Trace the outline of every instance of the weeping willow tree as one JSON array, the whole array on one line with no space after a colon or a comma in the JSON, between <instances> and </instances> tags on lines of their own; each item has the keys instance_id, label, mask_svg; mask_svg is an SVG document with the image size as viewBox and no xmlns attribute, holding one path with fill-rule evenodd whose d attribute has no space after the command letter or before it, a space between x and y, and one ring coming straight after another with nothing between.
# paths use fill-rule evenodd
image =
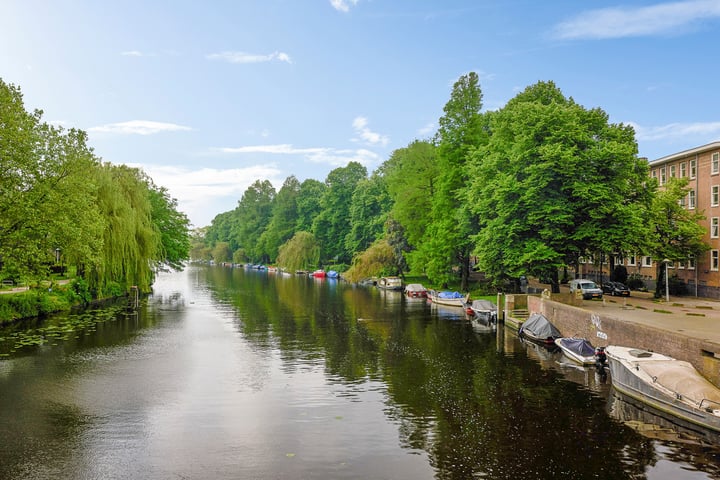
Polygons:
<instances>
[{"instance_id":1,"label":"weeping willow tree","mask_svg":"<svg viewBox=\"0 0 720 480\"><path fill-rule=\"evenodd\" d=\"M280 247L277 260L279 266L289 271L306 270L314 268L318 265L320 256L320 246L314 235L308 232L301 231L296 233L293 237Z\"/></svg>"},{"instance_id":2,"label":"weeping willow tree","mask_svg":"<svg viewBox=\"0 0 720 480\"><path fill-rule=\"evenodd\" d=\"M355 256L352 267L342 275L350 282L357 282L366 278L388 274L395 274L397 267L396 256L395 251L388 241L384 238L374 242L368 249Z\"/></svg>"},{"instance_id":3,"label":"weeping willow tree","mask_svg":"<svg viewBox=\"0 0 720 480\"><path fill-rule=\"evenodd\" d=\"M105 221L105 226L103 238L99 245L99 260L90 266L85 276L91 289L95 295L102 296L107 293L111 284L119 284L124 288L136 285L142 292L149 292L154 276L153 264L162 256L161 239L159 229L153 224L151 196L144 175L140 170L124 166L117 166L105 163L96 170L97 194L97 204Z\"/></svg>"}]
</instances>

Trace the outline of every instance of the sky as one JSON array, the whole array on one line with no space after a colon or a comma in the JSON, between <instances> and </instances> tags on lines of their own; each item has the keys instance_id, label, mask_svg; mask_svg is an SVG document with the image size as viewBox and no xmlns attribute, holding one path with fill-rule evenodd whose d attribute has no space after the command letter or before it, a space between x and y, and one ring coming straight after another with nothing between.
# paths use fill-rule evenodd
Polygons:
<instances>
[{"instance_id":1,"label":"sky","mask_svg":"<svg viewBox=\"0 0 720 480\"><path fill-rule=\"evenodd\" d=\"M553 81L563 93L585 107L605 110L611 122L634 126L640 155L651 160L720 140L720 35L720 0L652 1L486 0L0 0L0 79L21 88L26 110L41 109L46 122L87 131L90 145L103 161L142 168L156 184L166 188L195 227L208 226L216 215L233 209L251 183L268 179L278 191L287 177L324 181L330 171L357 160L371 173L396 151L417 139L432 139L455 81L472 70L479 75L484 111L498 110L519 92L540 81Z\"/></svg>"}]
</instances>

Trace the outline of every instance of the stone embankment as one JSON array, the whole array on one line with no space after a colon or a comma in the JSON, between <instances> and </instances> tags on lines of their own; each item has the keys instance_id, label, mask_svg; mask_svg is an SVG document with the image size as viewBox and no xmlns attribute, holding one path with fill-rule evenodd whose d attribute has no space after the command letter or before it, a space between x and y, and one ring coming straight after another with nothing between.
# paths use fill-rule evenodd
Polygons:
<instances>
[{"instance_id":1,"label":"stone embankment","mask_svg":"<svg viewBox=\"0 0 720 480\"><path fill-rule=\"evenodd\" d=\"M566 336L585 337L597 346L620 345L655 351L692 363L702 374L716 385L720 387L720 302L701 298L683 297L670 297L670 301L656 301L648 294L633 291L630 297L605 297L601 300L584 300L567 293L553 294L545 293L536 295L507 295L505 301L506 312L527 310L528 313L542 313Z\"/></svg>"}]
</instances>

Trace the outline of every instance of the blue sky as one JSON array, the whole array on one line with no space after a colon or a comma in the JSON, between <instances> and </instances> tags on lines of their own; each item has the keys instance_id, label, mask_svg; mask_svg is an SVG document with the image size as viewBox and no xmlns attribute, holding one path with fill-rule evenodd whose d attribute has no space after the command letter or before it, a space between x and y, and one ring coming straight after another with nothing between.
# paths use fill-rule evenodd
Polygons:
<instances>
[{"instance_id":1,"label":"blue sky","mask_svg":"<svg viewBox=\"0 0 720 480\"><path fill-rule=\"evenodd\" d=\"M195 226L208 225L216 214L233 209L247 187L257 179L269 179L278 190L287 176L324 180L330 170L358 160L372 172L398 148L432 136L455 81L470 70L479 73L486 111L498 109L525 87L551 79L568 96L587 108L602 108L613 122L634 125L641 155L652 159L720 140L720 65L718 61L720 0L658 1L490 0L140 0L4 0L0 20L0 78L22 88L27 109L41 108L46 121L86 130L97 155L105 161L142 167L159 185L166 186Z\"/></svg>"}]
</instances>

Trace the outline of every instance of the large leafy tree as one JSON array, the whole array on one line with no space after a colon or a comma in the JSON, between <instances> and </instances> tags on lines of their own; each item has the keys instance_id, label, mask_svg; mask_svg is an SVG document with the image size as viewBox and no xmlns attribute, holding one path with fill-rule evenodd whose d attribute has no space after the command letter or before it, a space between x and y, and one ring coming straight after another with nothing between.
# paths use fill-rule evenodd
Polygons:
<instances>
[{"instance_id":1,"label":"large leafy tree","mask_svg":"<svg viewBox=\"0 0 720 480\"><path fill-rule=\"evenodd\" d=\"M161 264L166 265L174 269L181 269L185 261L189 258L190 244L189 220L186 215L178 210L177 200L171 197L166 187L157 187L150 178L145 176L151 207L151 214L152 222L160 236L160 257L156 260Z\"/></svg>"},{"instance_id":2,"label":"large leafy tree","mask_svg":"<svg viewBox=\"0 0 720 480\"><path fill-rule=\"evenodd\" d=\"M473 248L472 237L477 231L477 223L461 194L469 179L466 166L468 154L478 146L486 142L487 134L484 128L484 117L481 113L482 103L482 94L477 74L471 72L463 76L454 84L450 99L444 107L444 114L439 121L439 129L436 136L438 167L437 189L432 199L432 221L427 227L421 247L421 256L425 259L428 277L437 281L450 278L452 267L459 267L461 276L461 290L467 290L470 266L471 253Z\"/></svg>"},{"instance_id":3,"label":"large leafy tree","mask_svg":"<svg viewBox=\"0 0 720 480\"><path fill-rule=\"evenodd\" d=\"M26 112L19 87L0 81L0 262L5 274L20 277L40 277L47 273L50 264L60 251L65 261L77 259L92 261L96 259L97 245L101 240L102 224L98 210L94 202L96 185L87 178L99 164L88 145L85 132L73 129L67 131L42 122L42 111Z\"/></svg>"},{"instance_id":4,"label":"large leafy tree","mask_svg":"<svg viewBox=\"0 0 720 480\"><path fill-rule=\"evenodd\" d=\"M376 173L367 178L359 181L353 193L349 213L350 231L347 235L345 240L347 251L351 253L363 251L383 235L384 226L391 203L383 177Z\"/></svg>"},{"instance_id":5,"label":"large leafy tree","mask_svg":"<svg viewBox=\"0 0 720 480\"><path fill-rule=\"evenodd\" d=\"M435 145L431 142L416 140L406 147L395 150L390 157L379 169L384 177L392 203L391 217L402 226L403 236L409 244L405 249L410 250L422 244L428 226L431 222L432 208L432 201L437 189L437 180L439 169L437 162ZM413 264L412 255L408 255L415 270L422 271L425 259L421 259Z\"/></svg>"},{"instance_id":6,"label":"large leafy tree","mask_svg":"<svg viewBox=\"0 0 720 480\"><path fill-rule=\"evenodd\" d=\"M470 165L471 180L465 193L467 204L481 222L481 231L475 237L479 262L483 270L497 281L522 275L546 276L551 279L553 292L559 291L558 269L579 256L597 252L627 252L637 247L637 241L646 231L643 219L647 211L648 199L642 184L647 181L647 164L637 158L637 147L631 126L609 124L607 114L599 109L588 110L564 96L552 82L541 82L528 88L490 117L489 127L492 132L488 142L473 153Z\"/></svg>"},{"instance_id":7,"label":"large leafy tree","mask_svg":"<svg viewBox=\"0 0 720 480\"><path fill-rule=\"evenodd\" d=\"M350 261L352 253L347 250L345 240L350 231L350 209L352 202L352 197L356 187L360 181L367 178L367 169L358 162L349 162L346 167L340 167L329 172L325 182L327 187L320 201L321 211L314 220L312 231L321 246L321 259L335 259L339 262L346 263Z\"/></svg>"},{"instance_id":8,"label":"large leafy tree","mask_svg":"<svg viewBox=\"0 0 720 480\"><path fill-rule=\"evenodd\" d=\"M262 181L258 180L246 189L235 210L235 228L233 232L234 240L239 247L244 249L246 254L252 261L265 262L269 261L269 253L262 248L260 237L270 222L273 204L276 193L274 188L268 180Z\"/></svg>"},{"instance_id":9,"label":"large leafy tree","mask_svg":"<svg viewBox=\"0 0 720 480\"><path fill-rule=\"evenodd\" d=\"M649 253L657 260L656 267L656 277L658 287L665 284L665 275L664 260L685 262L690 258L698 258L710 248L703 240L706 232L700 222L706 218L702 214L685 208L680 202L687 196L689 190L688 183L689 179L685 178L671 178L654 196L650 212L651 234L647 245ZM662 295L661 288L656 288L655 297L659 299Z\"/></svg>"},{"instance_id":10,"label":"large leafy tree","mask_svg":"<svg viewBox=\"0 0 720 480\"><path fill-rule=\"evenodd\" d=\"M280 267L288 271L307 270L311 270L318 266L320 258L320 247L314 236L310 232L301 231L294 234L293 237L280 247L277 262Z\"/></svg>"},{"instance_id":11,"label":"large leafy tree","mask_svg":"<svg viewBox=\"0 0 720 480\"><path fill-rule=\"evenodd\" d=\"M298 219L297 199L300 191L300 183L295 176L290 176L285 181L274 200L272 208L272 215L267 227L261 235L260 240L263 251L267 252L270 259L276 259L278 254L279 247L295 234L295 229Z\"/></svg>"},{"instance_id":12,"label":"large leafy tree","mask_svg":"<svg viewBox=\"0 0 720 480\"><path fill-rule=\"evenodd\" d=\"M321 200L327 188L326 184L316 179L307 179L301 183L296 202L297 206L297 221L295 231L311 231L315 218L321 213Z\"/></svg>"},{"instance_id":13,"label":"large leafy tree","mask_svg":"<svg viewBox=\"0 0 720 480\"><path fill-rule=\"evenodd\" d=\"M112 283L125 283L124 287L136 286L142 291L149 291L154 277L154 267L163 256L161 239L158 229L153 223L153 207L145 175L138 169L106 163L96 171L94 180L98 186L97 203L105 223L103 231L103 240L99 246L99 260L81 269L92 290L101 297Z\"/></svg>"}]
</instances>

